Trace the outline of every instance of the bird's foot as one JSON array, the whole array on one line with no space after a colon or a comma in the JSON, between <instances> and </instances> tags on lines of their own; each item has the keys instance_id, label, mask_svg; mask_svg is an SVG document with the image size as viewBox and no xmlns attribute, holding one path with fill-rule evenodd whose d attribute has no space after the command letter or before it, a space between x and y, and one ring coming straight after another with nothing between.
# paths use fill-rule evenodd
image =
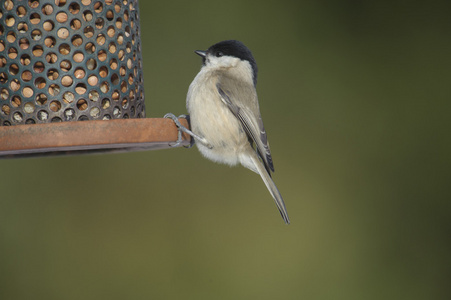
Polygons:
<instances>
[{"instance_id":1,"label":"bird's foot","mask_svg":"<svg viewBox=\"0 0 451 300\"><path fill-rule=\"evenodd\" d=\"M165 118L169 118L173 120L178 129L178 138L175 144L170 144L171 147L176 147L178 146L183 142L182 133L183 132L191 136L191 141L189 146L186 146L186 148L191 148L194 144L196 139L201 143L210 149L214 148L213 147L205 138L198 135L194 133L190 130L182 125L178 119L183 118L187 119L187 120L189 124L189 115L181 115L178 117L171 113L167 113L164 117Z\"/></svg>"}]
</instances>

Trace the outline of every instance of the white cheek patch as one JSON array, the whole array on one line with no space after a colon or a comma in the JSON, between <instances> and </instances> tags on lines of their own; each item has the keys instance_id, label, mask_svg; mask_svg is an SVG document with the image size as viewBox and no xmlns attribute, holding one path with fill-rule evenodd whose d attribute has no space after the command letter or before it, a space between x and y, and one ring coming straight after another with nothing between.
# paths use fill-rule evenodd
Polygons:
<instances>
[{"instance_id":1,"label":"white cheek patch","mask_svg":"<svg viewBox=\"0 0 451 300\"><path fill-rule=\"evenodd\" d=\"M207 64L211 65L213 67L227 68L234 67L237 65L240 60L239 58L228 56L217 57L208 55L207 60Z\"/></svg>"},{"instance_id":2,"label":"white cheek patch","mask_svg":"<svg viewBox=\"0 0 451 300\"><path fill-rule=\"evenodd\" d=\"M206 63L202 70L207 71L205 72L223 70L231 73L228 75L234 75L242 80L246 80L254 83L253 76L253 72L252 67L249 62L235 57L227 56L218 57L207 55L206 59Z\"/></svg>"}]
</instances>

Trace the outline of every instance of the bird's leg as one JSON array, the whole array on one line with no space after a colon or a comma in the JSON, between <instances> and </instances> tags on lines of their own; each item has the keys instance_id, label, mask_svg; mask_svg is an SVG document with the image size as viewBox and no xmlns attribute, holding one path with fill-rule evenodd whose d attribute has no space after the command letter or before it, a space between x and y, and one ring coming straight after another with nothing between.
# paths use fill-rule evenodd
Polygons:
<instances>
[{"instance_id":1,"label":"bird's leg","mask_svg":"<svg viewBox=\"0 0 451 300\"><path fill-rule=\"evenodd\" d=\"M171 147L176 147L180 145L183 139L182 138L182 132L184 132L190 135L191 136L193 136L194 133L193 133L188 129L182 125L178 119L180 118L184 118L188 120L189 123L189 116L188 119L186 115L182 115L178 117L171 113L167 113L164 117L165 118L169 118L173 120L178 129L178 136L177 140L175 144L170 144ZM190 144L187 148L191 148L194 144L195 140L192 138Z\"/></svg>"},{"instance_id":2,"label":"bird's leg","mask_svg":"<svg viewBox=\"0 0 451 300\"><path fill-rule=\"evenodd\" d=\"M169 146L174 147L175 147L181 144L182 140L182 132L186 133L192 137L190 144L187 148L191 148L194 144L196 139L202 144L211 149L214 147L204 138L194 133L193 132L182 125L181 124L178 119L180 118L184 118L188 120L189 123L189 115L181 115L178 117L171 113L167 113L164 117L165 118L169 118L173 120L178 129L178 138L175 144Z\"/></svg>"}]
</instances>

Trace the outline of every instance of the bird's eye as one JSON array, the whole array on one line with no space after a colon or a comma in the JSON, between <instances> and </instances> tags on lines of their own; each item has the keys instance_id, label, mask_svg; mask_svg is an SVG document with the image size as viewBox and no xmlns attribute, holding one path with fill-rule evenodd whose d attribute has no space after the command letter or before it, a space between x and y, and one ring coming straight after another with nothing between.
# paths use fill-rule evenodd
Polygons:
<instances>
[{"instance_id":1,"label":"bird's eye","mask_svg":"<svg viewBox=\"0 0 451 300\"><path fill-rule=\"evenodd\" d=\"M219 51L220 52L216 52L216 57L222 57L224 54L223 53Z\"/></svg>"}]
</instances>

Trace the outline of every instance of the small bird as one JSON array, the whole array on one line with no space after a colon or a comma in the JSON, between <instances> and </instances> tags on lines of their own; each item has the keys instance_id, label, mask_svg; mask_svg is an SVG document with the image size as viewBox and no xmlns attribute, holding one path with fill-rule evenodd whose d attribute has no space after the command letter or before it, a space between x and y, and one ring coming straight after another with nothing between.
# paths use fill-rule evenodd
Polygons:
<instances>
[{"instance_id":1,"label":"small bird","mask_svg":"<svg viewBox=\"0 0 451 300\"><path fill-rule=\"evenodd\" d=\"M173 114L168 114L164 116L173 119L179 129L179 144L181 140L181 131L188 133L193 137L199 150L203 156L213 161L233 166L239 164L259 174L274 199L276 204L285 223L290 223L286 208L282 197L271 177L274 168L266 133L261 116L259 106L256 89L257 77L257 64L251 52L242 42L235 40L227 40L215 44L205 51L198 50L194 52L202 57L202 68L189 87L186 103L191 129L187 129L181 125Z\"/></svg>"}]
</instances>

